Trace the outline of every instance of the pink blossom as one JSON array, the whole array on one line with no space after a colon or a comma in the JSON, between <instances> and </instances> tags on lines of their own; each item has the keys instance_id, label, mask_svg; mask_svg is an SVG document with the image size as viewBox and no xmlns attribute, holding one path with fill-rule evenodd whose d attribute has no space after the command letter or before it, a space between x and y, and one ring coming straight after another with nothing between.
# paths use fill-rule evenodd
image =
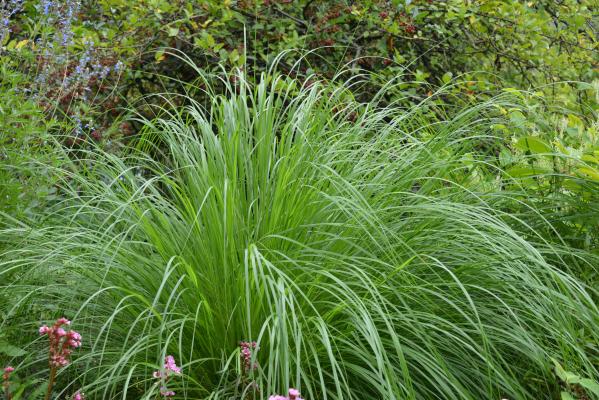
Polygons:
<instances>
[{"instance_id":1,"label":"pink blossom","mask_svg":"<svg viewBox=\"0 0 599 400\"><path fill-rule=\"evenodd\" d=\"M63 325L70 325L71 323L72 322L64 317L61 317L56 321L55 326L58 326L56 327Z\"/></svg>"},{"instance_id":2,"label":"pink blossom","mask_svg":"<svg viewBox=\"0 0 599 400\"><path fill-rule=\"evenodd\" d=\"M171 372L175 375L181 374L181 369L176 364L174 357L170 355L165 357L165 362L163 366L163 371L154 371L152 376L157 379L162 379L164 386L162 386L160 392L162 396L167 397L171 397L175 395L175 392L167 389L166 385L172 376L170 373Z\"/></svg>"},{"instance_id":3,"label":"pink blossom","mask_svg":"<svg viewBox=\"0 0 599 400\"><path fill-rule=\"evenodd\" d=\"M300 391L294 388L290 388L288 392L288 397L280 395L271 395L268 400L303 400L300 396Z\"/></svg>"},{"instance_id":4,"label":"pink blossom","mask_svg":"<svg viewBox=\"0 0 599 400\"><path fill-rule=\"evenodd\" d=\"M8 385L8 381L10 377L10 375L14 370L15 369L11 366L8 366L4 368L4 372L2 376L3 382L4 380L4 385Z\"/></svg>"},{"instance_id":5,"label":"pink blossom","mask_svg":"<svg viewBox=\"0 0 599 400\"><path fill-rule=\"evenodd\" d=\"M67 358L63 355L62 355L58 354L60 355L55 355L51 357L51 364L56 367L63 367L67 365L68 365L69 362Z\"/></svg>"},{"instance_id":6,"label":"pink blossom","mask_svg":"<svg viewBox=\"0 0 599 400\"><path fill-rule=\"evenodd\" d=\"M85 398L84 394L78 391L74 394L73 399L74 400L85 400Z\"/></svg>"},{"instance_id":7,"label":"pink blossom","mask_svg":"<svg viewBox=\"0 0 599 400\"><path fill-rule=\"evenodd\" d=\"M49 347L50 365L52 368L63 367L69 364L69 358L72 352L72 348L77 348L81 346L82 337L78 332L71 330L67 331L61 326L70 325L71 321L63 317L56 320L52 327L44 325L39 328L39 332L41 335L48 334L50 349Z\"/></svg>"},{"instance_id":8,"label":"pink blossom","mask_svg":"<svg viewBox=\"0 0 599 400\"><path fill-rule=\"evenodd\" d=\"M240 344L240 356L242 360L245 371L249 371L258 367L257 363L251 363L252 355L252 351L257 349L257 345L256 341L250 342L241 341Z\"/></svg>"},{"instance_id":9,"label":"pink blossom","mask_svg":"<svg viewBox=\"0 0 599 400\"><path fill-rule=\"evenodd\" d=\"M10 382L9 381L11 373L14 371L14 367L10 366L6 366L3 371L5 372L2 375L2 387L4 388L4 392L6 396L7 400L11 400L12 396L9 391L10 386Z\"/></svg>"},{"instance_id":10,"label":"pink blossom","mask_svg":"<svg viewBox=\"0 0 599 400\"><path fill-rule=\"evenodd\" d=\"M171 397L175 395L175 392L167 389L168 388L162 387L160 392L162 396L167 397Z\"/></svg>"},{"instance_id":11,"label":"pink blossom","mask_svg":"<svg viewBox=\"0 0 599 400\"><path fill-rule=\"evenodd\" d=\"M173 356L169 355L165 357L165 360L164 369L168 371L168 370L172 371L176 374L180 374L181 370L176 364Z\"/></svg>"},{"instance_id":12,"label":"pink blossom","mask_svg":"<svg viewBox=\"0 0 599 400\"><path fill-rule=\"evenodd\" d=\"M294 388L290 388L288 394L289 394L289 398L290 400L294 400L298 399L298 398L300 394L299 390L298 390Z\"/></svg>"}]
</instances>

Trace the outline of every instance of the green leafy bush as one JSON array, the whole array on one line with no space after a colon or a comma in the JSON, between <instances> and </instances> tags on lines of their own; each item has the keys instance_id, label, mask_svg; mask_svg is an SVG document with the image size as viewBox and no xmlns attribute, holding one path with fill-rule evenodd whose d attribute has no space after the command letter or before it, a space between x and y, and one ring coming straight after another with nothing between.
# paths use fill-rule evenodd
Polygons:
<instances>
[{"instance_id":1,"label":"green leafy bush","mask_svg":"<svg viewBox=\"0 0 599 400\"><path fill-rule=\"evenodd\" d=\"M0 213L5 213L22 218L34 216L36 211L47 201L53 200L57 189L53 186L48 172L58 160L56 155L53 151L53 139L47 132L56 124L47 118L35 102L30 99L28 93L22 90L26 77L0 64ZM0 221L4 220L7 215L0 215Z\"/></svg>"},{"instance_id":2,"label":"green leafy bush","mask_svg":"<svg viewBox=\"0 0 599 400\"><path fill-rule=\"evenodd\" d=\"M61 22L67 9L75 8L76 12L69 21L67 36L73 40L68 50L71 54L84 53L91 42L104 65L111 65L120 60L130 68L118 91L128 97L155 91L162 83L155 78L159 75L167 75L186 82L195 77L194 72L163 51L154 52L162 47L175 48L188 54L204 69L214 69L218 64L244 68L256 74L266 70L282 50L315 50L306 60L305 70L329 79L345 65L369 71L375 81L380 74L384 82L397 75L403 76L403 84L387 94L396 97L409 97L412 103L425 98L433 85L445 84L454 76L462 83L456 87L461 95L476 96L503 84L520 88L539 87L547 94L571 107L583 102L597 104L593 94L586 90L575 94L572 90L580 82L590 83L597 80L595 23L591 1L477 1L455 0L444 1L408 0L329 1L299 0L180 1L154 0L138 4L123 0L103 0L80 4L74 0L27 2L22 12L14 18L23 25L5 38L6 49L14 53L39 52L39 37L65 36L65 25ZM291 53L281 66L290 69L297 56ZM109 92L99 98L113 104ZM557 82L570 82L565 85L553 86Z\"/></svg>"}]
</instances>

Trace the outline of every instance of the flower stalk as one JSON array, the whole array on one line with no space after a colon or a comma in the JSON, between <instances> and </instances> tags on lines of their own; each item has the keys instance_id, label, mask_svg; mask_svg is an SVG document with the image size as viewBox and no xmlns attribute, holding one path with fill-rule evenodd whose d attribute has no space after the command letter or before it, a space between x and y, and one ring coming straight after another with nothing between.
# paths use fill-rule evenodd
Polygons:
<instances>
[{"instance_id":1,"label":"flower stalk","mask_svg":"<svg viewBox=\"0 0 599 400\"><path fill-rule=\"evenodd\" d=\"M70 363L70 357L73 349L81 346L81 342L82 336L77 332L73 330L65 330L62 326L69 326L72 322L62 316L51 326L44 325L39 328L40 335L47 335L49 340L49 346L48 361L50 372L48 386L44 400L50 400L58 369L65 367Z\"/></svg>"}]
</instances>

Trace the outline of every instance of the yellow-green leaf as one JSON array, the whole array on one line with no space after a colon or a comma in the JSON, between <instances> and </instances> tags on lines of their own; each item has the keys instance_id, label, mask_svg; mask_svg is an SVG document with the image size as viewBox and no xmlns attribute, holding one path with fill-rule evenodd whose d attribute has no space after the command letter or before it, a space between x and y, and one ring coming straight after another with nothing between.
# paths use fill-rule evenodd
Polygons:
<instances>
[{"instance_id":1,"label":"yellow-green leaf","mask_svg":"<svg viewBox=\"0 0 599 400\"><path fill-rule=\"evenodd\" d=\"M27 39L25 39L20 41L15 45L15 49L19 49L23 47L28 44L29 40Z\"/></svg>"},{"instance_id":2,"label":"yellow-green leaf","mask_svg":"<svg viewBox=\"0 0 599 400\"><path fill-rule=\"evenodd\" d=\"M596 181L599 181L599 170L596 169L591 167L582 167L577 169L578 172L587 176Z\"/></svg>"}]
</instances>

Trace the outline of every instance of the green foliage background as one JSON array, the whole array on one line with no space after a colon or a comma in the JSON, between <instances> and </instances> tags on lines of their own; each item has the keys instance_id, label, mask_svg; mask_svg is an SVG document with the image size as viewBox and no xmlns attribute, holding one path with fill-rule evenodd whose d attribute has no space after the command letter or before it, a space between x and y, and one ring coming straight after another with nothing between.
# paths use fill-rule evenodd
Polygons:
<instances>
[{"instance_id":1,"label":"green foliage background","mask_svg":"<svg viewBox=\"0 0 599 400\"><path fill-rule=\"evenodd\" d=\"M250 78L267 70L282 51L286 54L277 62L277 69L308 81L318 79L334 81L338 70L350 70L336 80L340 83L352 74L367 77L366 83L353 88L356 98L365 101L390 80L400 83L385 93L387 104L414 105L426 99L440 86L450 85L452 89L433 99L438 106L483 100L506 88L516 88L526 99L530 112L503 110L515 124L501 127L512 143L503 149L497 149L501 167L528 176L531 164L544 164L540 171L573 177L566 179L569 190L583 194L585 201L594 199L580 179L598 180L597 114L598 84L596 20L591 0L535 1L406 0L378 1L260 0L220 1L147 0L135 2L120 0L83 1L72 23L73 44L54 55L74 60L69 65L55 67L58 79L41 87L25 83L35 81L44 64L39 62L45 43L57 43L60 27L57 19L44 15L42 1L24 1L22 10L12 17L0 57L4 68L3 87L10 87L11 75L20 74L23 87L39 93L37 105L48 118L72 126L73 116L93 123L94 128L84 132L84 137L69 138L69 129L63 129L58 139L68 147L81 146L84 139L115 151L140 127L120 122L127 114L122 107L137 99L135 109L146 117L154 115L145 95L158 92L179 92L198 77L196 71L164 49L169 48L185 52L200 69L214 72L223 67L230 72L229 79L235 80L235 68L241 68ZM71 73L74 61L89 49L89 43L94 43L91 57L104 64L124 63L124 71L92 86L93 96L83 98L82 91L72 93L66 98L57 93L62 77ZM547 163L524 145L517 146L523 135L543 143L544 148L562 154L562 163ZM7 148L21 149L24 144L17 133L5 131ZM594 219L584 218L583 224L596 225ZM551 183L555 186L564 180L555 178ZM293 67L302 56L299 68Z\"/></svg>"}]
</instances>

